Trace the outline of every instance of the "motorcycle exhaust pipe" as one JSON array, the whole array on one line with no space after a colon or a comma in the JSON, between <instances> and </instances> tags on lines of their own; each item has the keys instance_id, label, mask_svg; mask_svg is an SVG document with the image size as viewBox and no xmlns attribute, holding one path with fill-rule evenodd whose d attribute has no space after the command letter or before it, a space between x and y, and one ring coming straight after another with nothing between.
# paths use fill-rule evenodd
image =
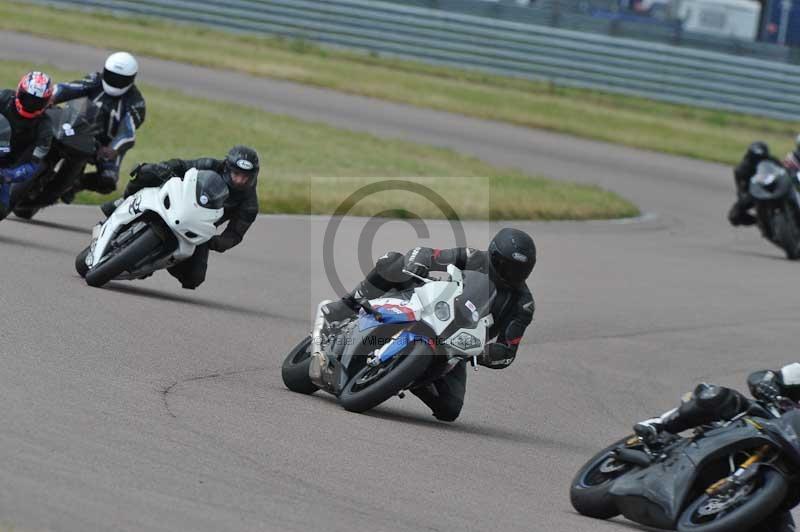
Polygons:
<instances>
[{"instance_id":1,"label":"motorcycle exhaust pipe","mask_svg":"<svg viewBox=\"0 0 800 532\"><path fill-rule=\"evenodd\" d=\"M322 371L328 364L328 360L322 349L322 343L321 332L325 323L325 318L322 309L323 306L332 302L332 300L323 300L317 307L314 323L311 335L311 361L309 369L309 378L313 383L322 388L325 386L322 377Z\"/></svg>"}]
</instances>

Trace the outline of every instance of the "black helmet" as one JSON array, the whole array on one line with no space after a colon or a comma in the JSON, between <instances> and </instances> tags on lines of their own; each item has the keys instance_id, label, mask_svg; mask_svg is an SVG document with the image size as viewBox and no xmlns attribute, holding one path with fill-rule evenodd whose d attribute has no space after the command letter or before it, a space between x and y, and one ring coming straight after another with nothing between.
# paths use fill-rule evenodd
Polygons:
<instances>
[{"instance_id":1,"label":"black helmet","mask_svg":"<svg viewBox=\"0 0 800 532\"><path fill-rule=\"evenodd\" d=\"M511 228L504 228L497 233L490 243L488 249L492 266L498 277L510 285L517 285L524 282L533 270L536 262L536 248L532 237L523 231Z\"/></svg>"},{"instance_id":2,"label":"black helmet","mask_svg":"<svg viewBox=\"0 0 800 532\"><path fill-rule=\"evenodd\" d=\"M745 157L750 160L755 162L760 161L769 157L769 150L767 144L761 141L756 141L749 145Z\"/></svg>"},{"instance_id":3,"label":"black helmet","mask_svg":"<svg viewBox=\"0 0 800 532\"><path fill-rule=\"evenodd\" d=\"M230 149L226 157L223 178L230 187L238 189L244 189L254 186L260 169L258 153L253 149L242 145L237 145ZM247 175L247 184L238 186L234 184L231 176L232 172Z\"/></svg>"}]
</instances>

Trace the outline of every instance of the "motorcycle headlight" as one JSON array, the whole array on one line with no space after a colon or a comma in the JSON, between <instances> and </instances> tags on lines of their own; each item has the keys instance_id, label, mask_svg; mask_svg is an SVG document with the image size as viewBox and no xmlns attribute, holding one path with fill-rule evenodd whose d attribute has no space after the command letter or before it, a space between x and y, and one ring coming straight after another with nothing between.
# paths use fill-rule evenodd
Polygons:
<instances>
[{"instance_id":1,"label":"motorcycle headlight","mask_svg":"<svg viewBox=\"0 0 800 532\"><path fill-rule=\"evenodd\" d=\"M444 301L440 301L435 305L434 309L434 313L437 319L441 321L446 321L450 319L451 314L450 305Z\"/></svg>"}]
</instances>

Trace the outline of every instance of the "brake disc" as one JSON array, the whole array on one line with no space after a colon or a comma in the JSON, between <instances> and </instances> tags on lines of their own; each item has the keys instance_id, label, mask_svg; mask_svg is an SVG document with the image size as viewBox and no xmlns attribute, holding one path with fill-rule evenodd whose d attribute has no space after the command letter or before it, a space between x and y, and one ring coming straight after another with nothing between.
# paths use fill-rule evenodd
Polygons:
<instances>
[{"instance_id":1,"label":"brake disc","mask_svg":"<svg viewBox=\"0 0 800 532\"><path fill-rule=\"evenodd\" d=\"M717 496L711 498L702 506L698 508L697 512L699 515L706 516L714 515L729 508L751 493L754 487L753 483L748 483L736 491L731 495Z\"/></svg>"}]
</instances>

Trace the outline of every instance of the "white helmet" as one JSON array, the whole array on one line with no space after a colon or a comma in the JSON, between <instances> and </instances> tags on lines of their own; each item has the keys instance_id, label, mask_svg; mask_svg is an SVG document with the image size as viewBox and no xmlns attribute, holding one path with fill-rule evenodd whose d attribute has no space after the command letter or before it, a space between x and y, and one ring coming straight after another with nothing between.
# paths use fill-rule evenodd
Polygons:
<instances>
[{"instance_id":1,"label":"white helmet","mask_svg":"<svg viewBox=\"0 0 800 532\"><path fill-rule=\"evenodd\" d=\"M130 54L126 52L117 52L110 55L105 62L105 66L102 77L102 83L105 93L114 97L118 97L126 93L134 83L135 78L138 71L138 64L135 58Z\"/></svg>"}]
</instances>

